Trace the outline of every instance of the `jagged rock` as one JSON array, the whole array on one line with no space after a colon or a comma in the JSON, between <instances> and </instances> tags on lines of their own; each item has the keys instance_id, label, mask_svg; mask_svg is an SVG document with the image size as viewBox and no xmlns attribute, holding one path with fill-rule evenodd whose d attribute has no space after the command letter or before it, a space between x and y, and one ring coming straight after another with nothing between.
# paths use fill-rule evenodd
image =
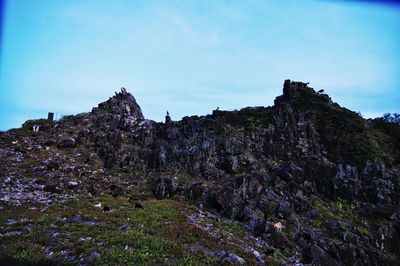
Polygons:
<instances>
[{"instance_id":1,"label":"jagged rock","mask_svg":"<svg viewBox=\"0 0 400 266\"><path fill-rule=\"evenodd\" d=\"M61 191L57 185L53 184L46 184L43 189L45 191L51 193L61 193Z\"/></svg>"},{"instance_id":2,"label":"jagged rock","mask_svg":"<svg viewBox=\"0 0 400 266\"><path fill-rule=\"evenodd\" d=\"M205 193L206 195L207 189L207 187L202 183L194 183L187 187L187 188L184 193L186 197L192 200L198 200L202 198Z\"/></svg>"},{"instance_id":3,"label":"jagged rock","mask_svg":"<svg viewBox=\"0 0 400 266\"><path fill-rule=\"evenodd\" d=\"M125 192L123 188L117 185L113 184L114 185L111 185L109 189L112 196L115 197L121 196L125 194Z\"/></svg>"},{"instance_id":4,"label":"jagged rock","mask_svg":"<svg viewBox=\"0 0 400 266\"><path fill-rule=\"evenodd\" d=\"M212 220L218 223L225 217L241 220L247 231L257 236L257 242L267 255L276 255L288 250L293 258L285 263L364 265L388 265L392 259L400 256L398 245L399 233L400 174L398 164L400 160L400 127L380 120L364 120L355 113L341 107L324 94L316 92L305 83L285 80L283 95L276 97L273 107L249 107L233 111L214 110L210 115L185 117L180 121L157 122L145 119L134 97L124 89L88 113L64 117L61 121L49 124L47 130L32 133L30 126L39 122L27 122L21 131L0 132L0 203L6 208L26 204L50 205L54 202L61 203L70 198L78 199L107 194L123 199L132 197L130 210L140 209L139 201L148 196L145 190L148 182L156 198L185 197L199 206L206 205L218 212ZM206 208L195 208L200 214L190 214L189 221L204 231L213 233L218 224L211 223L199 224ZM99 224L77 215L65 218L67 223ZM230 259L226 251L222 257Z\"/></svg>"},{"instance_id":5,"label":"jagged rock","mask_svg":"<svg viewBox=\"0 0 400 266\"><path fill-rule=\"evenodd\" d=\"M311 248L311 251L313 259L313 264L317 265L318 266L339 266L340 264L326 253L325 251L318 246L317 245L313 245Z\"/></svg>"},{"instance_id":6,"label":"jagged rock","mask_svg":"<svg viewBox=\"0 0 400 266\"><path fill-rule=\"evenodd\" d=\"M77 143L75 139L76 138L70 137L62 139L57 142L57 146L60 148L72 148L76 147Z\"/></svg>"},{"instance_id":7,"label":"jagged rock","mask_svg":"<svg viewBox=\"0 0 400 266\"><path fill-rule=\"evenodd\" d=\"M53 170L58 168L59 166L59 162L53 160L49 158L50 159L47 159L42 162L49 170Z\"/></svg>"},{"instance_id":8,"label":"jagged rock","mask_svg":"<svg viewBox=\"0 0 400 266\"><path fill-rule=\"evenodd\" d=\"M223 260L229 263L240 265L242 265L246 263L246 262L244 259L237 255L232 253L230 253L223 251L217 251L219 252L215 252L214 255L215 257L221 260Z\"/></svg>"},{"instance_id":9,"label":"jagged rock","mask_svg":"<svg viewBox=\"0 0 400 266\"><path fill-rule=\"evenodd\" d=\"M178 182L177 178L171 177L158 177L153 183L153 191L155 195L158 199L163 199L171 196L175 193L177 188Z\"/></svg>"},{"instance_id":10,"label":"jagged rock","mask_svg":"<svg viewBox=\"0 0 400 266\"><path fill-rule=\"evenodd\" d=\"M93 109L92 111L97 117L96 123L102 123L107 122L111 123L111 127L116 129L119 128L128 128L132 126L137 122L144 120L144 117L141 110L140 106L136 102L135 98L122 87L121 91L107 101L99 104L98 107Z\"/></svg>"},{"instance_id":11,"label":"jagged rock","mask_svg":"<svg viewBox=\"0 0 400 266\"><path fill-rule=\"evenodd\" d=\"M283 200L278 203L277 212L279 216L283 218L287 218L291 213L292 211L291 206L289 202Z\"/></svg>"},{"instance_id":12,"label":"jagged rock","mask_svg":"<svg viewBox=\"0 0 400 266\"><path fill-rule=\"evenodd\" d=\"M396 205L386 204L372 204L364 202L360 202L358 205L358 209L360 213L361 213L365 216L374 217L380 217L390 219L396 212L400 210L400 207Z\"/></svg>"}]
</instances>

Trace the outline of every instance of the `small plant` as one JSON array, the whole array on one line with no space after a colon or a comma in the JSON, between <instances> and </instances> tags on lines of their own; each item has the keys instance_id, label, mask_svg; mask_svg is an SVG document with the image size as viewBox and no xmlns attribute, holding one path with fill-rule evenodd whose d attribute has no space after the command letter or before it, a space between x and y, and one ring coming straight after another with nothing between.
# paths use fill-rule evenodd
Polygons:
<instances>
[{"instance_id":1,"label":"small plant","mask_svg":"<svg viewBox=\"0 0 400 266\"><path fill-rule=\"evenodd\" d=\"M64 115L60 117L59 122L64 122L72 120L74 117L74 115Z\"/></svg>"},{"instance_id":2,"label":"small plant","mask_svg":"<svg viewBox=\"0 0 400 266\"><path fill-rule=\"evenodd\" d=\"M355 207L354 203L351 202L346 200L339 197L335 200L335 202L334 203L336 207L343 211L345 215L350 216L355 208Z\"/></svg>"},{"instance_id":3,"label":"small plant","mask_svg":"<svg viewBox=\"0 0 400 266\"><path fill-rule=\"evenodd\" d=\"M358 228L357 226L357 231L363 235L366 236L370 234L370 233L369 229L365 226L359 226Z\"/></svg>"},{"instance_id":4,"label":"small plant","mask_svg":"<svg viewBox=\"0 0 400 266\"><path fill-rule=\"evenodd\" d=\"M316 204L315 207L319 214L321 215L322 219L331 218L333 217L333 215L331 211L324 205L320 202Z\"/></svg>"},{"instance_id":5,"label":"small plant","mask_svg":"<svg viewBox=\"0 0 400 266\"><path fill-rule=\"evenodd\" d=\"M318 218L314 220L314 225L316 228L320 228L321 227L323 223L322 219Z\"/></svg>"},{"instance_id":6,"label":"small plant","mask_svg":"<svg viewBox=\"0 0 400 266\"><path fill-rule=\"evenodd\" d=\"M191 177L186 175L178 175L177 178L180 182L180 183L185 184L190 184L191 182Z\"/></svg>"},{"instance_id":7,"label":"small plant","mask_svg":"<svg viewBox=\"0 0 400 266\"><path fill-rule=\"evenodd\" d=\"M52 124L52 122L46 119L37 119L35 120L29 120L25 121L22 125L22 129L27 131L31 131L32 130L34 125L37 125L42 127L46 127Z\"/></svg>"},{"instance_id":8,"label":"small plant","mask_svg":"<svg viewBox=\"0 0 400 266\"><path fill-rule=\"evenodd\" d=\"M226 223L222 223L221 226L223 229L232 233L236 233L243 232L243 228L239 223L235 222L224 222Z\"/></svg>"},{"instance_id":9,"label":"small plant","mask_svg":"<svg viewBox=\"0 0 400 266\"><path fill-rule=\"evenodd\" d=\"M193 266L200 265L198 261L199 261L199 259L192 255L187 255L178 261L176 265L179 266Z\"/></svg>"}]
</instances>

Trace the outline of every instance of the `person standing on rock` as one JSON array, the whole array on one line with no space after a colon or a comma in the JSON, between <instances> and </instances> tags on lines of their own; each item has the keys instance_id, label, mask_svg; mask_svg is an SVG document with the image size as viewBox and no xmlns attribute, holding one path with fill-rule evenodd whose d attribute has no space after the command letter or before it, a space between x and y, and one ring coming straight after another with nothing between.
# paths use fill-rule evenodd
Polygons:
<instances>
[{"instance_id":1,"label":"person standing on rock","mask_svg":"<svg viewBox=\"0 0 400 266\"><path fill-rule=\"evenodd\" d=\"M165 119L165 123L167 124L172 122L171 118L168 111L167 112Z\"/></svg>"}]
</instances>

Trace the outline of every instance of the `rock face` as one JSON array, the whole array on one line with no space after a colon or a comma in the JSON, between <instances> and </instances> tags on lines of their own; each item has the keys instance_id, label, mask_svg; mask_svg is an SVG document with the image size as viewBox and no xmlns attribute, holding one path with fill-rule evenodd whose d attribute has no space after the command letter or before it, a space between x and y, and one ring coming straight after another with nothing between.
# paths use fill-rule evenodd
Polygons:
<instances>
[{"instance_id":1,"label":"rock face","mask_svg":"<svg viewBox=\"0 0 400 266\"><path fill-rule=\"evenodd\" d=\"M106 132L101 132L96 128L91 131L100 133L92 138L103 159L108 167L124 168L130 171L161 171L177 173L185 172L194 177L201 177L205 179L221 179L252 172L276 174L286 182L300 184L306 182L319 192L331 198L338 197L350 200L354 198L389 204L399 204L399 191L398 176L387 164L393 165L399 158L390 158L390 150L385 152L386 147L378 145L382 141L371 134L378 133L369 127L368 123L356 114L333 103L327 95L317 93L304 83L286 81L283 95L276 98L274 107L264 107L246 108L239 111L214 111L212 115L201 117L186 117L181 121L166 124L145 120L131 94L120 93L106 102L99 105L99 109L110 110L107 114L116 125ZM101 115L101 126L107 125L106 121ZM123 118L125 114L132 123L127 123ZM97 109L93 114L98 120ZM128 124L130 131L123 131Z\"/></svg>"},{"instance_id":2,"label":"rock face","mask_svg":"<svg viewBox=\"0 0 400 266\"><path fill-rule=\"evenodd\" d=\"M93 108L92 113L96 116L96 120L114 128L128 128L133 126L136 122L144 120L144 117L141 110L140 106L136 102L135 98L131 94L127 92L125 88L121 88L121 92L115 94L115 96L106 101L99 104L97 108Z\"/></svg>"},{"instance_id":3,"label":"rock face","mask_svg":"<svg viewBox=\"0 0 400 266\"><path fill-rule=\"evenodd\" d=\"M111 114L131 117L142 120L144 119L140 106L137 103L135 99L131 94L127 92L125 88L121 88L121 92L118 93L116 92L114 97L112 97L108 100L104 102L99 104L98 107L93 109L92 112L96 113L97 112L111 113Z\"/></svg>"},{"instance_id":4,"label":"rock face","mask_svg":"<svg viewBox=\"0 0 400 266\"><path fill-rule=\"evenodd\" d=\"M277 97L273 107L250 107L237 111L227 111L215 110L211 115L185 117L180 121L171 121L160 123L145 119L134 97L123 89L113 97L94 108L91 113L69 117L48 130L50 134L61 136L57 142L47 144L68 149L84 145L93 150L93 155L87 155L88 161L98 158L106 169L142 176L147 180L155 196L159 199L175 196L182 196L213 208L223 215L244 222L247 230L262 240L268 253L280 252L287 249L295 260L316 265L389 265L398 261L400 254L398 242L400 238L400 153L400 125L385 125L380 119L365 120L357 114L336 104L322 91L316 92L305 83L286 80L284 84L283 95ZM49 169L63 169L63 162L48 159L42 163ZM226 257L242 264L241 258Z\"/></svg>"}]
</instances>

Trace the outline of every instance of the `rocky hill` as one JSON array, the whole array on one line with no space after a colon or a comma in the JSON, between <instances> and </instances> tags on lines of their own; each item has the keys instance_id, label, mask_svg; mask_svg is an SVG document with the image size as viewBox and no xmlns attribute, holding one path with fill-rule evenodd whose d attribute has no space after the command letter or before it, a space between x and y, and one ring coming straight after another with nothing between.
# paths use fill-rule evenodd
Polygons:
<instances>
[{"instance_id":1,"label":"rocky hill","mask_svg":"<svg viewBox=\"0 0 400 266\"><path fill-rule=\"evenodd\" d=\"M124 89L88 113L64 117L59 121L29 120L20 128L0 133L0 261L5 265L212 265L219 264L272 265L400 265L400 125L379 119L365 120L358 114L340 106L321 90L317 92L304 83L285 80L282 95L277 97L273 107L250 107L237 111L214 110L211 115L185 117L180 121L173 121L168 115L164 124L145 119L134 97ZM33 132L33 126L39 126L39 132Z\"/></svg>"}]
</instances>

